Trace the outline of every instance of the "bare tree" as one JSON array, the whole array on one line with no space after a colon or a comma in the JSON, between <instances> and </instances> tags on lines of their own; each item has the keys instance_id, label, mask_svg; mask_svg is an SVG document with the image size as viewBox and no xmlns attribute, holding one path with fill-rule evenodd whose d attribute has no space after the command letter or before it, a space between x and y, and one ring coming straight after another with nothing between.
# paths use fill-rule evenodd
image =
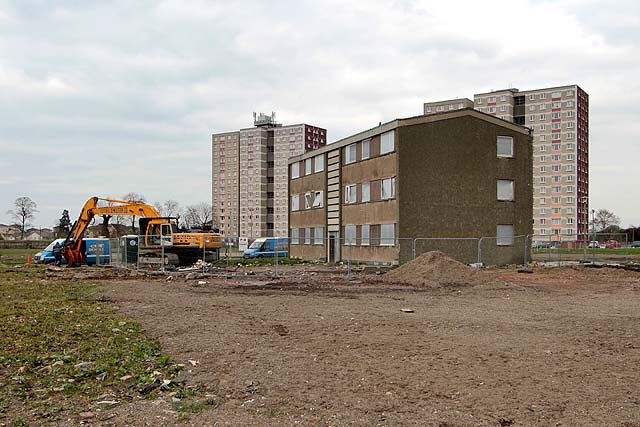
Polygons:
<instances>
[{"instance_id":1,"label":"bare tree","mask_svg":"<svg viewBox=\"0 0 640 427\"><path fill-rule=\"evenodd\" d=\"M21 240L23 240L26 227L27 226L31 225L31 220L35 217L34 213L38 212L37 208L37 204L28 197L20 197L15 200L15 210L8 210L7 214L11 215L11 217L15 219L21 231Z\"/></svg>"},{"instance_id":2,"label":"bare tree","mask_svg":"<svg viewBox=\"0 0 640 427\"><path fill-rule=\"evenodd\" d=\"M212 219L213 215L211 205L204 202L202 202L197 204L186 207L185 211L184 220L190 227L207 228Z\"/></svg>"},{"instance_id":3,"label":"bare tree","mask_svg":"<svg viewBox=\"0 0 640 427\"><path fill-rule=\"evenodd\" d=\"M600 209L595 212L595 216L594 223L595 227L598 231L602 231L612 226L619 226L620 222L620 218L612 212L606 209Z\"/></svg>"},{"instance_id":4,"label":"bare tree","mask_svg":"<svg viewBox=\"0 0 640 427\"><path fill-rule=\"evenodd\" d=\"M127 201L141 203L146 203L146 198L144 195L134 192L130 192L121 197L123 198L122 199ZM136 233L135 222L136 217L132 215L131 220L131 228L133 233Z\"/></svg>"},{"instance_id":5,"label":"bare tree","mask_svg":"<svg viewBox=\"0 0 640 427\"><path fill-rule=\"evenodd\" d=\"M163 217L179 217L181 213L181 209L178 202L174 200L166 200L164 203L156 202L153 205Z\"/></svg>"}]
</instances>

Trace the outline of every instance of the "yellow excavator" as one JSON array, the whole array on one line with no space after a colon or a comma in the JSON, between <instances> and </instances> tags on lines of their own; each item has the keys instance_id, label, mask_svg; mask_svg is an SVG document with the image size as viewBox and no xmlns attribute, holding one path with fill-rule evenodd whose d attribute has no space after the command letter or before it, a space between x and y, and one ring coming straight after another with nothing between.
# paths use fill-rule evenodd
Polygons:
<instances>
[{"instance_id":1,"label":"yellow excavator","mask_svg":"<svg viewBox=\"0 0 640 427\"><path fill-rule=\"evenodd\" d=\"M202 258L203 251L215 252L216 259L219 255L219 250L222 246L222 239L220 233L184 232L178 232L178 219L174 217L164 217L152 206L139 202L106 198L92 197L85 203L78 218L72 227L63 245L63 255L67 261L67 267L79 266L85 262L85 256L82 247L84 233L91 222L96 215L119 215L140 217L139 222L139 245L147 257L158 259L164 257L158 261L166 264L179 265L189 265ZM99 201L109 202L110 206L98 206Z\"/></svg>"}]
</instances>

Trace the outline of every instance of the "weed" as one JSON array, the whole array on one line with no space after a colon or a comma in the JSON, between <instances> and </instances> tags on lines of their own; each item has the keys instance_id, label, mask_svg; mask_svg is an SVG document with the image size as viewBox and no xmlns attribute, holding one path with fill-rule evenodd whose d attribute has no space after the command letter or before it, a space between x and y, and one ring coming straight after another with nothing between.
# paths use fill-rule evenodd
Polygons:
<instances>
[{"instance_id":1,"label":"weed","mask_svg":"<svg viewBox=\"0 0 640 427\"><path fill-rule=\"evenodd\" d=\"M14 426L37 424L36 418L57 419L86 407L101 396L109 393L115 400L124 399L132 390L153 382L173 378L180 370L161 349L158 341L144 336L138 323L117 317L115 309L107 302L93 298L93 294L100 291L93 283L46 279L43 269L36 266L11 267L0 263L1 284L0 289L0 309L6 321L0 323L0 383L6 385L0 403L0 415L5 415L10 409L15 417ZM124 375L131 376L129 381L120 380Z\"/></svg>"}]
</instances>

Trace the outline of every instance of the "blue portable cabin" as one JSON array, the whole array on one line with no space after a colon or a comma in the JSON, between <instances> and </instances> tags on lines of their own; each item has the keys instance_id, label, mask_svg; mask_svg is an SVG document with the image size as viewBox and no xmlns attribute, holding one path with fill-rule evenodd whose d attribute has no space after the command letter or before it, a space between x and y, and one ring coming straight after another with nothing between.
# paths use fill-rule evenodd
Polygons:
<instances>
[{"instance_id":1,"label":"blue portable cabin","mask_svg":"<svg viewBox=\"0 0 640 427\"><path fill-rule=\"evenodd\" d=\"M82 252L85 256L85 260L88 265L94 265L98 261L100 265L105 264L109 264L111 260L111 251L109 238L84 238L81 244L81 248ZM34 262L44 264L53 263L55 260L53 253L53 248L56 242L62 245L65 241L65 239L56 239L45 248L34 255ZM66 259L62 258L62 263L66 263Z\"/></svg>"}]
</instances>

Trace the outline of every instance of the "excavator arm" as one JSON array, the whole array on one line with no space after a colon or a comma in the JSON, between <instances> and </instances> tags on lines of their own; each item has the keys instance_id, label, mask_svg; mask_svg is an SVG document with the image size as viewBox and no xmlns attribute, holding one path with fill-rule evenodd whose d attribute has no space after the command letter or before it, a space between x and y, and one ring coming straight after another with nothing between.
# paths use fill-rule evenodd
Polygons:
<instances>
[{"instance_id":1,"label":"excavator arm","mask_svg":"<svg viewBox=\"0 0 640 427\"><path fill-rule=\"evenodd\" d=\"M81 250L82 239L85 231L93 219L97 215L123 215L145 217L161 217L160 213L152 206L142 203L116 199L92 197L84 205L77 220L73 225L64 243L63 254L69 267L80 265L84 260L84 256ZM109 203L114 203L114 205L98 207L98 202L102 200Z\"/></svg>"}]
</instances>

